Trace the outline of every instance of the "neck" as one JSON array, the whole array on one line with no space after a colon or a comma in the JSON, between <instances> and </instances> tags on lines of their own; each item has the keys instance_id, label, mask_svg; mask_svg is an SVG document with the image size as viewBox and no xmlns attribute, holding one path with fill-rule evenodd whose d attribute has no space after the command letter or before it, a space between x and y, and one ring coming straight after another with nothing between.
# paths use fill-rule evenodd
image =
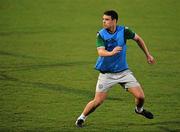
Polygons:
<instances>
[{"instance_id":1,"label":"neck","mask_svg":"<svg viewBox=\"0 0 180 132\"><path fill-rule=\"evenodd\" d=\"M107 30L111 33L115 33L116 29L116 26L113 26Z\"/></svg>"}]
</instances>

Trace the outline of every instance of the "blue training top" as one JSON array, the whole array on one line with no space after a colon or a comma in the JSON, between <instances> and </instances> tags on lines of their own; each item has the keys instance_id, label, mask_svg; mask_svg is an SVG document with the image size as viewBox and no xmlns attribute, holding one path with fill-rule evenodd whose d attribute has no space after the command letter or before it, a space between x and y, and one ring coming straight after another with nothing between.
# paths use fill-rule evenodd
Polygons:
<instances>
[{"instance_id":1,"label":"blue training top","mask_svg":"<svg viewBox=\"0 0 180 132\"><path fill-rule=\"evenodd\" d=\"M115 73L122 71L126 69L128 69L128 65L126 61L126 43L124 37L124 33L125 27L123 26L117 26L116 29L115 33L112 34L107 31L108 30L104 28L99 31L99 34L102 38L104 42L105 48L105 50L110 51L111 51L117 46L123 47L122 48L122 50L118 53L112 56L105 57L99 56L96 63L95 68L96 69L100 71L100 72L104 72Z\"/></svg>"}]
</instances>

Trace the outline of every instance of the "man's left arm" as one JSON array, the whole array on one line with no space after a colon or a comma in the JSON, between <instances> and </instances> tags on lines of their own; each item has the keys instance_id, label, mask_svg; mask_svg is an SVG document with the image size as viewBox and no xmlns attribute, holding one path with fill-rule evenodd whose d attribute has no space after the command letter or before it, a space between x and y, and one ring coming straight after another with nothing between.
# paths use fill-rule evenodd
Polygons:
<instances>
[{"instance_id":1,"label":"man's left arm","mask_svg":"<svg viewBox=\"0 0 180 132\"><path fill-rule=\"evenodd\" d=\"M142 49L146 56L148 64L149 63L150 64L154 64L155 62L154 58L153 57L148 50L145 43L141 37L137 34L136 33L133 39L135 42L136 40L136 42L141 49Z\"/></svg>"}]
</instances>

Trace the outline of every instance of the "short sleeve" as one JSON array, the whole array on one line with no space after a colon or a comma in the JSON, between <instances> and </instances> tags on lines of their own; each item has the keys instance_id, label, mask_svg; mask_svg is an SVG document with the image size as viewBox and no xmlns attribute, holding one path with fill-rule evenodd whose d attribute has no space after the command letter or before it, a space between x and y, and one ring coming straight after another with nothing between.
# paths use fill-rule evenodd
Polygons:
<instances>
[{"instance_id":1,"label":"short sleeve","mask_svg":"<svg viewBox=\"0 0 180 132\"><path fill-rule=\"evenodd\" d=\"M125 38L126 40L131 39L133 39L135 36L135 32L130 29L127 27L125 27L125 31L124 35L125 33Z\"/></svg>"},{"instance_id":2,"label":"short sleeve","mask_svg":"<svg viewBox=\"0 0 180 132\"><path fill-rule=\"evenodd\" d=\"M105 47L104 42L102 38L99 33L97 33L96 41L96 45L97 49L99 47Z\"/></svg>"}]
</instances>

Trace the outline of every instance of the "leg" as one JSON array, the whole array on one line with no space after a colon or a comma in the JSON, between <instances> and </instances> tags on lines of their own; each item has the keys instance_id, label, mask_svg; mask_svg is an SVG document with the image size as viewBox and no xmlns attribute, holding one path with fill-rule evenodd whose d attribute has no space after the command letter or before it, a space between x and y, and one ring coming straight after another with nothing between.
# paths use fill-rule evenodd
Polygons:
<instances>
[{"instance_id":1,"label":"leg","mask_svg":"<svg viewBox=\"0 0 180 132\"><path fill-rule=\"evenodd\" d=\"M96 108L101 105L106 98L107 97L107 93L105 92L96 92L94 99L89 102L86 106L83 111L83 115L86 116L87 116L94 111L95 111Z\"/></svg>"},{"instance_id":2,"label":"leg","mask_svg":"<svg viewBox=\"0 0 180 132\"><path fill-rule=\"evenodd\" d=\"M136 107L135 112L138 114L140 114L149 119L153 119L153 114L150 112L144 109L143 108L144 100L145 96L144 98L144 93L141 87L139 86L131 88L128 89L128 90L135 98Z\"/></svg>"},{"instance_id":3,"label":"leg","mask_svg":"<svg viewBox=\"0 0 180 132\"><path fill-rule=\"evenodd\" d=\"M106 99L108 90L115 84L118 83L114 81L113 82L111 78L109 78L109 74L104 74L100 73L98 79L96 86L96 93L94 99L89 102L85 107L82 113L78 118L75 124L77 125L75 126L81 127L84 122L86 118L90 113L94 112L96 108L102 104L105 99Z\"/></svg>"},{"instance_id":4,"label":"leg","mask_svg":"<svg viewBox=\"0 0 180 132\"><path fill-rule=\"evenodd\" d=\"M144 95L143 89L139 86L131 88L128 89L128 90L135 98L135 102L138 110L139 110L143 107L144 101L145 96Z\"/></svg>"},{"instance_id":5,"label":"leg","mask_svg":"<svg viewBox=\"0 0 180 132\"><path fill-rule=\"evenodd\" d=\"M96 92L94 99L89 102L84 109L83 112L77 120L75 124L77 125L75 126L82 127L82 125L84 122L86 118L90 113L94 112L97 107L101 105L106 98L107 97L107 93L105 92Z\"/></svg>"}]
</instances>

